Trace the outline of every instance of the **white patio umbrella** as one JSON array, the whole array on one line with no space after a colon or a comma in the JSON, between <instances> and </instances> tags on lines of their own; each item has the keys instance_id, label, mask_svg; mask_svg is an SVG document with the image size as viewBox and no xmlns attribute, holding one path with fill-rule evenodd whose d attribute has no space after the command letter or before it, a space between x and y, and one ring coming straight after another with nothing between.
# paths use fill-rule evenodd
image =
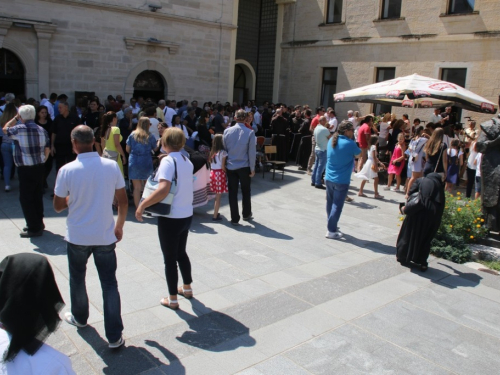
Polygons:
<instances>
[{"instance_id":1,"label":"white patio umbrella","mask_svg":"<svg viewBox=\"0 0 500 375\"><path fill-rule=\"evenodd\" d=\"M381 104L411 108L438 108L446 106L455 106L471 111L492 114L497 112L498 106L492 102L464 88L452 83L414 74L412 75L393 79L334 94L334 102L355 102Z\"/></svg>"}]
</instances>

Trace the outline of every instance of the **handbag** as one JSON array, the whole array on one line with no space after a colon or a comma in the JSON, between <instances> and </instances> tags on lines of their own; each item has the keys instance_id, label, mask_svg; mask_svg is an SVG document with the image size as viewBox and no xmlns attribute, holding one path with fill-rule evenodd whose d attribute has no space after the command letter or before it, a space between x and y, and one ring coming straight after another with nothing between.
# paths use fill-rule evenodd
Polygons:
<instances>
[{"instance_id":1,"label":"handbag","mask_svg":"<svg viewBox=\"0 0 500 375\"><path fill-rule=\"evenodd\" d=\"M421 200L420 196L419 191L416 191L408 197L407 201L404 207L404 214L408 216L408 215L412 215L416 213L422 209Z\"/></svg>"},{"instance_id":2,"label":"handbag","mask_svg":"<svg viewBox=\"0 0 500 375\"><path fill-rule=\"evenodd\" d=\"M109 150L105 148L102 153L102 156L100 157L112 160L116 162L117 162L119 157L119 153L116 151Z\"/></svg>"},{"instance_id":3,"label":"handbag","mask_svg":"<svg viewBox=\"0 0 500 375\"><path fill-rule=\"evenodd\" d=\"M398 161L393 164L397 167L400 167L401 165L401 161Z\"/></svg>"},{"instance_id":4,"label":"handbag","mask_svg":"<svg viewBox=\"0 0 500 375\"><path fill-rule=\"evenodd\" d=\"M171 183L169 194L161 201L146 208L144 212L150 216L161 217L169 217L171 211L171 207L177 188L177 168L176 159L172 158L174 162L174 177ZM155 180L158 169L158 167L148 179L145 185L141 200L141 202L148 197L158 189L159 182Z\"/></svg>"}]
</instances>

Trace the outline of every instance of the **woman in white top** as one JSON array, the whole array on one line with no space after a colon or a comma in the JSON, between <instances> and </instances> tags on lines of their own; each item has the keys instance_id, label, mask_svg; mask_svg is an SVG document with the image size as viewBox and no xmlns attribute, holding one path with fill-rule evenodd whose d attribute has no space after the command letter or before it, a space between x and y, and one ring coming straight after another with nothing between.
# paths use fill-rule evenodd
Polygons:
<instances>
[{"instance_id":1,"label":"woman in white top","mask_svg":"<svg viewBox=\"0 0 500 375\"><path fill-rule=\"evenodd\" d=\"M176 188L168 217L158 216L158 232L160 244L164 259L166 279L170 297L162 298L160 302L163 306L173 309L179 309L177 295L180 294L189 299L193 297L191 286L192 281L190 260L186 251L187 240L193 213L193 165L189 159L180 153L186 142L185 134L178 128L173 127L164 131L162 138L162 147L166 154L162 158L155 178L158 182L158 189L142 201L137 208L135 215L138 221L143 221L142 216L146 208L162 201L169 195L173 180L176 182ZM177 265L181 273L184 285L178 288L178 276Z\"/></svg>"},{"instance_id":2,"label":"woman in white top","mask_svg":"<svg viewBox=\"0 0 500 375\"><path fill-rule=\"evenodd\" d=\"M46 257L38 254L22 253L6 257L0 264L0 294L1 298L0 309L0 374L41 375L75 375L68 357L43 342L52 333L56 330L60 322L59 313L64 304L56 283L52 269Z\"/></svg>"},{"instance_id":3,"label":"woman in white top","mask_svg":"<svg viewBox=\"0 0 500 375\"><path fill-rule=\"evenodd\" d=\"M389 124L391 118L391 114L390 113L386 113L382 119L379 124L380 128L379 129L379 141L378 139L379 148L382 147L386 147L388 143L390 125Z\"/></svg>"},{"instance_id":4,"label":"woman in white top","mask_svg":"<svg viewBox=\"0 0 500 375\"><path fill-rule=\"evenodd\" d=\"M174 115L172 118L172 125L169 127L174 127L178 128L182 130L186 139L186 141L189 137L189 134L186 126L181 123L181 117L178 115Z\"/></svg>"},{"instance_id":5,"label":"woman in white top","mask_svg":"<svg viewBox=\"0 0 500 375\"><path fill-rule=\"evenodd\" d=\"M466 198L470 198L472 193L472 189L474 185L477 165L476 164L477 151L476 148L476 142L474 139L470 145L470 151L467 160L467 175Z\"/></svg>"},{"instance_id":6,"label":"woman in white top","mask_svg":"<svg viewBox=\"0 0 500 375\"><path fill-rule=\"evenodd\" d=\"M409 157L408 161L411 169L412 170L411 177L407 185L407 196L414 181L419 178L423 176L423 170L425 163L425 155L424 148L426 143L428 139L423 136L424 126L419 126L416 130L415 135L410 142L409 147Z\"/></svg>"}]
</instances>

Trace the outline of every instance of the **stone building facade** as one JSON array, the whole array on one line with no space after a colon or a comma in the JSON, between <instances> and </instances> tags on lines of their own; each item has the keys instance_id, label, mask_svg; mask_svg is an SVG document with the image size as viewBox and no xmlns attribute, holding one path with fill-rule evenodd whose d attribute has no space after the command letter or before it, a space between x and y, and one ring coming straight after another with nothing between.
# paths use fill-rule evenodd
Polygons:
<instances>
[{"instance_id":1,"label":"stone building facade","mask_svg":"<svg viewBox=\"0 0 500 375\"><path fill-rule=\"evenodd\" d=\"M281 48L281 62L279 74L279 99L287 103L301 103L333 105L332 93L347 90L389 78L417 73L421 75L452 81L496 103L500 92L500 0L422 0L417 1L399 0L301 0L284 6L284 17ZM365 114L374 110L371 104L339 103L335 108L343 119L348 109L359 110ZM462 111L462 123L465 116L471 116L479 121L485 120L490 116ZM428 121L429 110L416 110L416 115ZM393 111L400 115L409 110L393 107Z\"/></svg>"},{"instance_id":2,"label":"stone building facade","mask_svg":"<svg viewBox=\"0 0 500 375\"><path fill-rule=\"evenodd\" d=\"M77 92L92 92L101 97L120 94L129 99L139 87L135 87L137 77L144 72L153 72L147 77L157 77L160 82L155 82L154 89L163 91L158 96L178 99L225 100L233 95L230 91L230 64L234 65L234 58L231 54L233 34L237 31L232 0L212 1L182 0L171 0L139 2L135 0L0 0L0 52L5 59L19 59L24 69L23 91L26 96L38 98L40 93L66 93L72 103ZM1 74L5 75L9 65L7 61Z\"/></svg>"}]
</instances>

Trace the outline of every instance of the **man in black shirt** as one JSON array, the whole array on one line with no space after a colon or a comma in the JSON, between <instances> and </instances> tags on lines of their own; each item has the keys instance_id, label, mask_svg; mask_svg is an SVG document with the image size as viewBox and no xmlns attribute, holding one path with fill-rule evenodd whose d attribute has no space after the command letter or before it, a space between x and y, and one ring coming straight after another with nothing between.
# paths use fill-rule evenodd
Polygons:
<instances>
[{"instance_id":1,"label":"man in black shirt","mask_svg":"<svg viewBox=\"0 0 500 375\"><path fill-rule=\"evenodd\" d=\"M95 128L100 126L100 113L98 110L98 104L96 100L92 99L89 104L90 109L82 118L82 123L88 126L92 129L94 130Z\"/></svg>"},{"instance_id":2,"label":"man in black shirt","mask_svg":"<svg viewBox=\"0 0 500 375\"><path fill-rule=\"evenodd\" d=\"M56 163L56 168L57 172L62 166L76 159L76 155L73 152L71 140L71 132L81 121L77 116L70 113L68 103L59 103L58 109L60 114L54 118L52 131L51 154L54 158Z\"/></svg>"},{"instance_id":3,"label":"man in black shirt","mask_svg":"<svg viewBox=\"0 0 500 375\"><path fill-rule=\"evenodd\" d=\"M294 109L295 109L294 113L290 116L289 122L289 126L292 133L298 133L301 126L304 120L303 119L301 111L301 107L297 105Z\"/></svg>"},{"instance_id":4,"label":"man in black shirt","mask_svg":"<svg viewBox=\"0 0 500 375\"><path fill-rule=\"evenodd\" d=\"M223 107L224 106L221 105L217 106L217 112L214 117L212 124L214 128L215 134L223 134L225 129L227 126L225 122L224 118L221 113L223 111Z\"/></svg>"}]
</instances>

